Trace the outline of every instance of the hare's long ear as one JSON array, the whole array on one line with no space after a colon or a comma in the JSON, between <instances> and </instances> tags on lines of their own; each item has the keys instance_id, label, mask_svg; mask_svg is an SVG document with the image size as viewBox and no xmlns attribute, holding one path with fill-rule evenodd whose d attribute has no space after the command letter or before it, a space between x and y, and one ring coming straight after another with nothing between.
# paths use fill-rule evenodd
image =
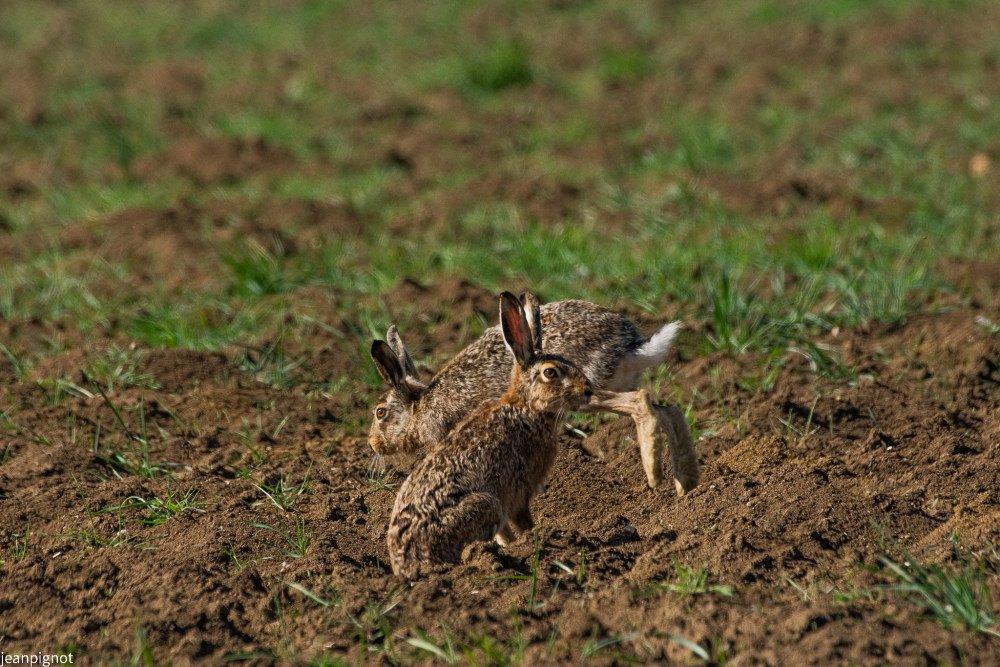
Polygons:
<instances>
[{"instance_id":1,"label":"hare's long ear","mask_svg":"<svg viewBox=\"0 0 1000 667\"><path fill-rule=\"evenodd\" d=\"M531 292L525 292L520 295L519 299L522 305L525 317L532 335L535 354L541 354L542 350L542 335L540 309L541 305L538 296Z\"/></svg>"},{"instance_id":2,"label":"hare's long ear","mask_svg":"<svg viewBox=\"0 0 1000 667\"><path fill-rule=\"evenodd\" d=\"M501 326L505 343L522 370L527 369L535 355L532 334L527 322L521 302L511 292L502 292L500 302L500 312Z\"/></svg>"},{"instance_id":3,"label":"hare's long ear","mask_svg":"<svg viewBox=\"0 0 1000 667\"><path fill-rule=\"evenodd\" d=\"M371 349L371 356L381 377L396 390L404 400L411 401L418 399L428 387L416 377L410 376L406 371L404 364L386 342L379 340L374 340Z\"/></svg>"},{"instance_id":4,"label":"hare's long ear","mask_svg":"<svg viewBox=\"0 0 1000 667\"><path fill-rule=\"evenodd\" d=\"M402 366L397 356L386 342L379 340L373 340L371 348L371 356L381 377L389 384L395 388L399 388L404 385L405 375Z\"/></svg>"},{"instance_id":5,"label":"hare's long ear","mask_svg":"<svg viewBox=\"0 0 1000 667\"><path fill-rule=\"evenodd\" d=\"M398 333L396 325L394 324L388 328L386 339L387 343L398 359L403 370L405 377L410 378L419 382L419 374L412 359Z\"/></svg>"}]
</instances>

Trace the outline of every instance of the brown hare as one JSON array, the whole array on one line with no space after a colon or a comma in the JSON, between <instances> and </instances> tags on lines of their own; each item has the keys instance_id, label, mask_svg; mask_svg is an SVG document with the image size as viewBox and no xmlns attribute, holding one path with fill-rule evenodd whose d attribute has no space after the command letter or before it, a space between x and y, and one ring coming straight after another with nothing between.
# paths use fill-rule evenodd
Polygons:
<instances>
[{"instance_id":1,"label":"brown hare","mask_svg":"<svg viewBox=\"0 0 1000 667\"><path fill-rule=\"evenodd\" d=\"M593 385L597 396L581 409L588 412L611 411L632 416L636 424L641 457L648 484L655 488L662 479L662 453L665 440L668 445L677 492L681 495L695 486L700 478L692 434L682 413L676 406L653 405L647 391L637 389L643 370L662 364L679 329L680 322L665 325L647 341L627 318L609 309L586 301L570 300L540 305L544 347L548 353L560 355L579 367ZM426 384L422 380L394 325L387 331L387 342L375 340L370 351L379 373L391 388L377 402L368 442L374 451L380 454L419 450L440 441L452 427L483 402L498 399L507 387L513 360L505 348L500 326L488 329L482 337L460 352ZM521 299L539 309L537 297L527 293Z\"/></svg>"},{"instance_id":2,"label":"brown hare","mask_svg":"<svg viewBox=\"0 0 1000 667\"><path fill-rule=\"evenodd\" d=\"M592 386L581 370L561 356L543 354L539 312L530 300L524 304L507 291L500 299L502 337L515 361L503 396L472 411L417 466L400 487L390 518L387 541L393 573L411 579L419 575L423 565L459 562L463 548L472 542L496 539L502 545L533 526L529 503L545 481L558 451L558 430L565 413L591 400Z\"/></svg>"}]
</instances>

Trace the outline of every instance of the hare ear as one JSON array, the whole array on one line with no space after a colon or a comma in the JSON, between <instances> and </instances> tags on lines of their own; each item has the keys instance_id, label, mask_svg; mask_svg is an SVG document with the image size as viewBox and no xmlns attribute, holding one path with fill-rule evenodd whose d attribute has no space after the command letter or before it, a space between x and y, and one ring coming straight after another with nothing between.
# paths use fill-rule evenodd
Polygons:
<instances>
[{"instance_id":1,"label":"hare ear","mask_svg":"<svg viewBox=\"0 0 1000 667\"><path fill-rule=\"evenodd\" d=\"M407 374L403 364L395 353L386 342L379 340L374 340L371 349L371 354L379 374L401 397L405 401L415 401L427 390L427 386L416 377Z\"/></svg>"},{"instance_id":2,"label":"hare ear","mask_svg":"<svg viewBox=\"0 0 1000 667\"><path fill-rule=\"evenodd\" d=\"M539 355L542 351L542 338L540 309L541 305L538 296L530 292L525 292L520 295L519 299L522 305L525 317L532 335L532 339L535 353Z\"/></svg>"},{"instance_id":3,"label":"hare ear","mask_svg":"<svg viewBox=\"0 0 1000 667\"><path fill-rule=\"evenodd\" d=\"M371 347L371 356L381 377L389 384L393 387L398 389L404 385L405 375L401 364L397 356L386 342L379 340L374 340Z\"/></svg>"},{"instance_id":4,"label":"hare ear","mask_svg":"<svg viewBox=\"0 0 1000 667\"><path fill-rule=\"evenodd\" d=\"M392 324L388 329L386 336L386 340L389 346L399 361L406 378L415 380L419 383L419 374L412 359L398 333L396 325Z\"/></svg>"},{"instance_id":5,"label":"hare ear","mask_svg":"<svg viewBox=\"0 0 1000 667\"><path fill-rule=\"evenodd\" d=\"M504 340L522 370L526 369L530 365L535 353L532 334L525 316L523 307L518 298L509 292L502 292L500 302L500 314L501 324Z\"/></svg>"}]
</instances>

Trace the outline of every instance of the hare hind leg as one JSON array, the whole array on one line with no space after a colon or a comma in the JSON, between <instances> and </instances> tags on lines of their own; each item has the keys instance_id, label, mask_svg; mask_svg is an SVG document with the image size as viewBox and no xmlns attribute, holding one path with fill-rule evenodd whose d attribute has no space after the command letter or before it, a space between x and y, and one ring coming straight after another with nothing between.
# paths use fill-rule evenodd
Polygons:
<instances>
[{"instance_id":1,"label":"hare hind leg","mask_svg":"<svg viewBox=\"0 0 1000 667\"><path fill-rule=\"evenodd\" d=\"M669 452L676 490L678 495L682 496L698 484L700 476L698 460L692 433L684 415L677 405L653 405L659 427L658 433L667 433L669 441Z\"/></svg>"},{"instance_id":2,"label":"hare hind leg","mask_svg":"<svg viewBox=\"0 0 1000 667\"><path fill-rule=\"evenodd\" d=\"M500 536L507 530L505 514L499 499L490 493L476 492L464 497L453 507L443 513L440 522L426 527L426 533L431 559L437 562L456 563L460 561L463 548L474 541L487 541Z\"/></svg>"},{"instance_id":3,"label":"hare hind leg","mask_svg":"<svg viewBox=\"0 0 1000 667\"><path fill-rule=\"evenodd\" d=\"M534 521L529 508L530 497L521 508L512 513L503 529L497 534L496 541L501 546L506 546L517 540L518 536L522 533L530 531L534 528Z\"/></svg>"},{"instance_id":4,"label":"hare hind leg","mask_svg":"<svg viewBox=\"0 0 1000 667\"><path fill-rule=\"evenodd\" d=\"M698 466L692 438L686 422L676 407L654 406L647 390L641 389L636 391L614 392L603 390L596 392L594 398L583 410L590 412L608 411L631 416L636 424L641 460L648 484L652 489L659 485L663 477L662 463L664 443L669 449L677 493L683 495L698 483Z\"/></svg>"},{"instance_id":5,"label":"hare hind leg","mask_svg":"<svg viewBox=\"0 0 1000 667\"><path fill-rule=\"evenodd\" d=\"M507 523L498 531L494 537L497 544L502 547L505 547L514 542L517 538L516 534L509 523Z\"/></svg>"},{"instance_id":6,"label":"hare hind leg","mask_svg":"<svg viewBox=\"0 0 1000 667\"><path fill-rule=\"evenodd\" d=\"M611 411L619 414L631 416L636 425L641 461L650 488L655 488L662 480L662 458L663 440L656 437L658 423L653 414L651 402L647 391L641 389L634 391L616 392L604 390L596 391L593 398L583 409L589 412Z\"/></svg>"}]
</instances>

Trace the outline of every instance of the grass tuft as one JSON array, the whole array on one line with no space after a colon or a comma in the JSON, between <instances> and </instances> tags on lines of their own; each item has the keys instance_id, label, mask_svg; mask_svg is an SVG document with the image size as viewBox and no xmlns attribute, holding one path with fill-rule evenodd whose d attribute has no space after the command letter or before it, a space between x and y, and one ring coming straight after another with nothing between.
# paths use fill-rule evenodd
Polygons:
<instances>
[{"instance_id":1,"label":"grass tuft","mask_svg":"<svg viewBox=\"0 0 1000 667\"><path fill-rule=\"evenodd\" d=\"M85 374L93 380L105 386L108 394L113 394L116 388L121 389L132 387L155 389L160 386L151 375L139 372L139 365L143 356L143 350L132 348L122 348L116 345L112 345L89 361Z\"/></svg>"},{"instance_id":2,"label":"grass tuft","mask_svg":"<svg viewBox=\"0 0 1000 667\"><path fill-rule=\"evenodd\" d=\"M307 494L311 488L311 482L309 478L311 467L310 463L301 482L297 486L288 481L282 476L275 482L270 484L263 482L258 483L254 486L265 495L268 500L278 508L285 511L289 511L303 495Z\"/></svg>"},{"instance_id":3,"label":"grass tuft","mask_svg":"<svg viewBox=\"0 0 1000 667\"><path fill-rule=\"evenodd\" d=\"M289 291L295 286L295 282L288 276L283 268L280 255L273 253L258 242L248 240L243 247L221 257L222 261L231 273L229 288L231 294L242 297L257 297Z\"/></svg>"},{"instance_id":4,"label":"grass tuft","mask_svg":"<svg viewBox=\"0 0 1000 667\"><path fill-rule=\"evenodd\" d=\"M955 550L960 563L958 567L948 567L935 564L923 564L911 555L904 553L902 563L883 555L882 562L890 576L898 582L891 589L905 594L946 627L964 627L970 630L1000 637L1000 633L994 628L996 618L991 606L991 597L981 562L972 562L968 555L959 553L956 545Z\"/></svg>"},{"instance_id":5,"label":"grass tuft","mask_svg":"<svg viewBox=\"0 0 1000 667\"><path fill-rule=\"evenodd\" d=\"M280 528L261 523L251 522L251 526L267 530L279 536L283 540L284 555L293 558L301 558L305 556L312 541L312 533L303 517L295 517L291 525L284 525Z\"/></svg>"},{"instance_id":6,"label":"grass tuft","mask_svg":"<svg viewBox=\"0 0 1000 667\"><path fill-rule=\"evenodd\" d=\"M144 401L140 401L138 408L139 414L139 431L134 431L126 423L117 405L111 400L103 387L96 382L92 382L105 403L111 410L116 422L120 426L123 438L127 444L127 449L116 448L111 445L110 440L102 440L101 425L98 421L92 446L92 453L97 460L106 466L117 476L121 473L143 477L149 479L160 476L173 476L167 465L153 462L150 453L150 438L147 426Z\"/></svg>"},{"instance_id":7,"label":"grass tuft","mask_svg":"<svg viewBox=\"0 0 1000 667\"><path fill-rule=\"evenodd\" d=\"M474 88L490 92L496 92L515 86L521 86L529 84L535 79L527 51L519 41L499 41L485 52L472 59L467 70L467 79Z\"/></svg>"},{"instance_id":8,"label":"grass tuft","mask_svg":"<svg viewBox=\"0 0 1000 667\"><path fill-rule=\"evenodd\" d=\"M674 563L676 575L674 579L669 581L654 582L638 592L637 597L646 597L664 592L674 593L682 599L698 595L714 594L726 597L732 597L734 593L733 588L727 585L710 584L707 566L702 565L697 568L690 567L676 560Z\"/></svg>"},{"instance_id":9,"label":"grass tuft","mask_svg":"<svg viewBox=\"0 0 1000 667\"><path fill-rule=\"evenodd\" d=\"M182 494L169 490L163 498L155 497L147 500L139 496L130 496L120 504L101 509L96 513L108 513L136 509L146 510L146 515L139 520L143 525L152 526L161 525L171 518L186 512L205 513L204 503L196 500L197 490L192 488Z\"/></svg>"}]
</instances>

